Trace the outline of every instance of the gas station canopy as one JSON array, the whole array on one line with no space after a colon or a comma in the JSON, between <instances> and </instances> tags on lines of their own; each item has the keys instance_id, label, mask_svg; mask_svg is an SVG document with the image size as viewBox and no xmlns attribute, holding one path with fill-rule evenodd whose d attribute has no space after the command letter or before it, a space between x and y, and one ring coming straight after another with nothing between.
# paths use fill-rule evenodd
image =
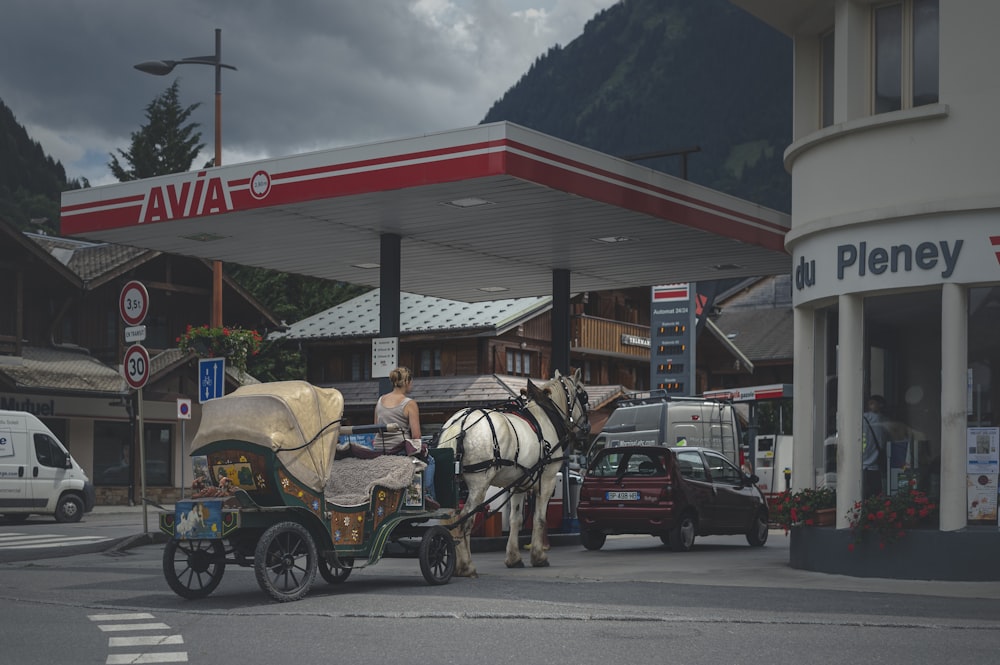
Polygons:
<instances>
[{"instance_id":1,"label":"gas station canopy","mask_svg":"<svg viewBox=\"0 0 1000 665\"><path fill-rule=\"evenodd\" d=\"M401 238L401 290L466 302L551 294L553 269L569 270L573 292L788 273L791 261L783 246L789 216L650 169L509 123L503 122L429 135L226 166L68 192L62 194L62 234L370 286L380 286L380 237L389 233Z\"/></svg>"}]
</instances>

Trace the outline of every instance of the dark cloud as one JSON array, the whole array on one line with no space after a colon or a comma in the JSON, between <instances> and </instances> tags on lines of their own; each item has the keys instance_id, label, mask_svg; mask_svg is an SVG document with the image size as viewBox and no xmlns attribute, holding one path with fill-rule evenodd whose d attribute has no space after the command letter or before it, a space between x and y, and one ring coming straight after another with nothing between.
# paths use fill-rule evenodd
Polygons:
<instances>
[{"instance_id":1,"label":"dark cloud","mask_svg":"<svg viewBox=\"0 0 1000 665\"><path fill-rule=\"evenodd\" d=\"M209 66L179 66L167 77L153 77L132 68L137 62L214 54L214 28L222 29L223 61L239 71L223 70L223 161L230 162L431 132L477 124L491 105L551 45L572 40L588 18L614 0L170 0L4 0L0 32L0 97L47 152L64 163L70 177L86 176L96 183L110 178L106 165L111 150L127 147L130 135L143 122L145 105L179 78L182 105L201 104L194 118L200 124L209 160L214 132L214 72Z\"/></svg>"}]
</instances>

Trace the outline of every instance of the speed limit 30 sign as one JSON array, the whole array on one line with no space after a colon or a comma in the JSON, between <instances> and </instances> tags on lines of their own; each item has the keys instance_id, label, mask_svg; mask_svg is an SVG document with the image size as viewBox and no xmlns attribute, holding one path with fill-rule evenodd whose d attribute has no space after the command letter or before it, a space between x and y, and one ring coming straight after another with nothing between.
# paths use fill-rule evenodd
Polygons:
<instances>
[{"instance_id":1,"label":"speed limit 30 sign","mask_svg":"<svg viewBox=\"0 0 1000 665\"><path fill-rule=\"evenodd\" d=\"M142 345L136 344L127 349L124 356L123 367L123 372L126 383L133 389L141 389L147 382L149 377L150 365L149 355L147 350Z\"/></svg>"}]
</instances>

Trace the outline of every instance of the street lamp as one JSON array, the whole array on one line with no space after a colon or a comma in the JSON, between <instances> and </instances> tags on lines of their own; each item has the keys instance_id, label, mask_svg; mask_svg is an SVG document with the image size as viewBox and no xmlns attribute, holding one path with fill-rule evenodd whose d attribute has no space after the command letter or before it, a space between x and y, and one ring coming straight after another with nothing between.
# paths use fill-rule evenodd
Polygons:
<instances>
[{"instance_id":1,"label":"street lamp","mask_svg":"<svg viewBox=\"0 0 1000 665\"><path fill-rule=\"evenodd\" d=\"M135 68L143 72L160 76L169 74L179 64L197 64L213 66L215 70L215 116L214 120L215 144L214 167L222 166L221 137L221 68L236 70L235 66L224 64L221 59L221 29L215 29L215 55L190 57L179 60L148 61L137 64ZM222 262L216 259L213 263L213 280L212 327L222 327Z\"/></svg>"}]
</instances>

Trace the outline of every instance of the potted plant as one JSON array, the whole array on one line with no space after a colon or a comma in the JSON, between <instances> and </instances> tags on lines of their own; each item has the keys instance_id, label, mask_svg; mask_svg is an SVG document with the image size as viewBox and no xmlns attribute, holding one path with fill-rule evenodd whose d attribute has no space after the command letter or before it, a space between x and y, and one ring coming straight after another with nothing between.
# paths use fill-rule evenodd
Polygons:
<instances>
[{"instance_id":1,"label":"potted plant","mask_svg":"<svg viewBox=\"0 0 1000 665\"><path fill-rule=\"evenodd\" d=\"M924 492L915 489L915 480L911 479L902 485L896 494L888 495L880 494L855 503L848 516L851 531L854 537L848 548L853 551L856 544L860 544L869 533L877 534L880 550L904 537L907 528L911 528L930 518L937 507Z\"/></svg>"},{"instance_id":2,"label":"potted plant","mask_svg":"<svg viewBox=\"0 0 1000 665\"><path fill-rule=\"evenodd\" d=\"M811 488L782 492L769 500L770 522L784 529L786 536L792 524L801 524L809 526L820 526L831 525L835 522L836 494L834 489L827 487Z\"/></svg>"},{"instance_id":3,"label":"potted plant","mask_svg":"<svg viewBox=\"0 0 1000 665\"><path fill-rule=\"evenodd\" d=\"M248 357L259 354L263 337L255 330L225 327L211 327L204 325L196 328L189 325L181 336L176 340L181 350L193 352L200 357L226 357L231 365L242 375L246 373Z\"/></svg>"}]
</instances>

